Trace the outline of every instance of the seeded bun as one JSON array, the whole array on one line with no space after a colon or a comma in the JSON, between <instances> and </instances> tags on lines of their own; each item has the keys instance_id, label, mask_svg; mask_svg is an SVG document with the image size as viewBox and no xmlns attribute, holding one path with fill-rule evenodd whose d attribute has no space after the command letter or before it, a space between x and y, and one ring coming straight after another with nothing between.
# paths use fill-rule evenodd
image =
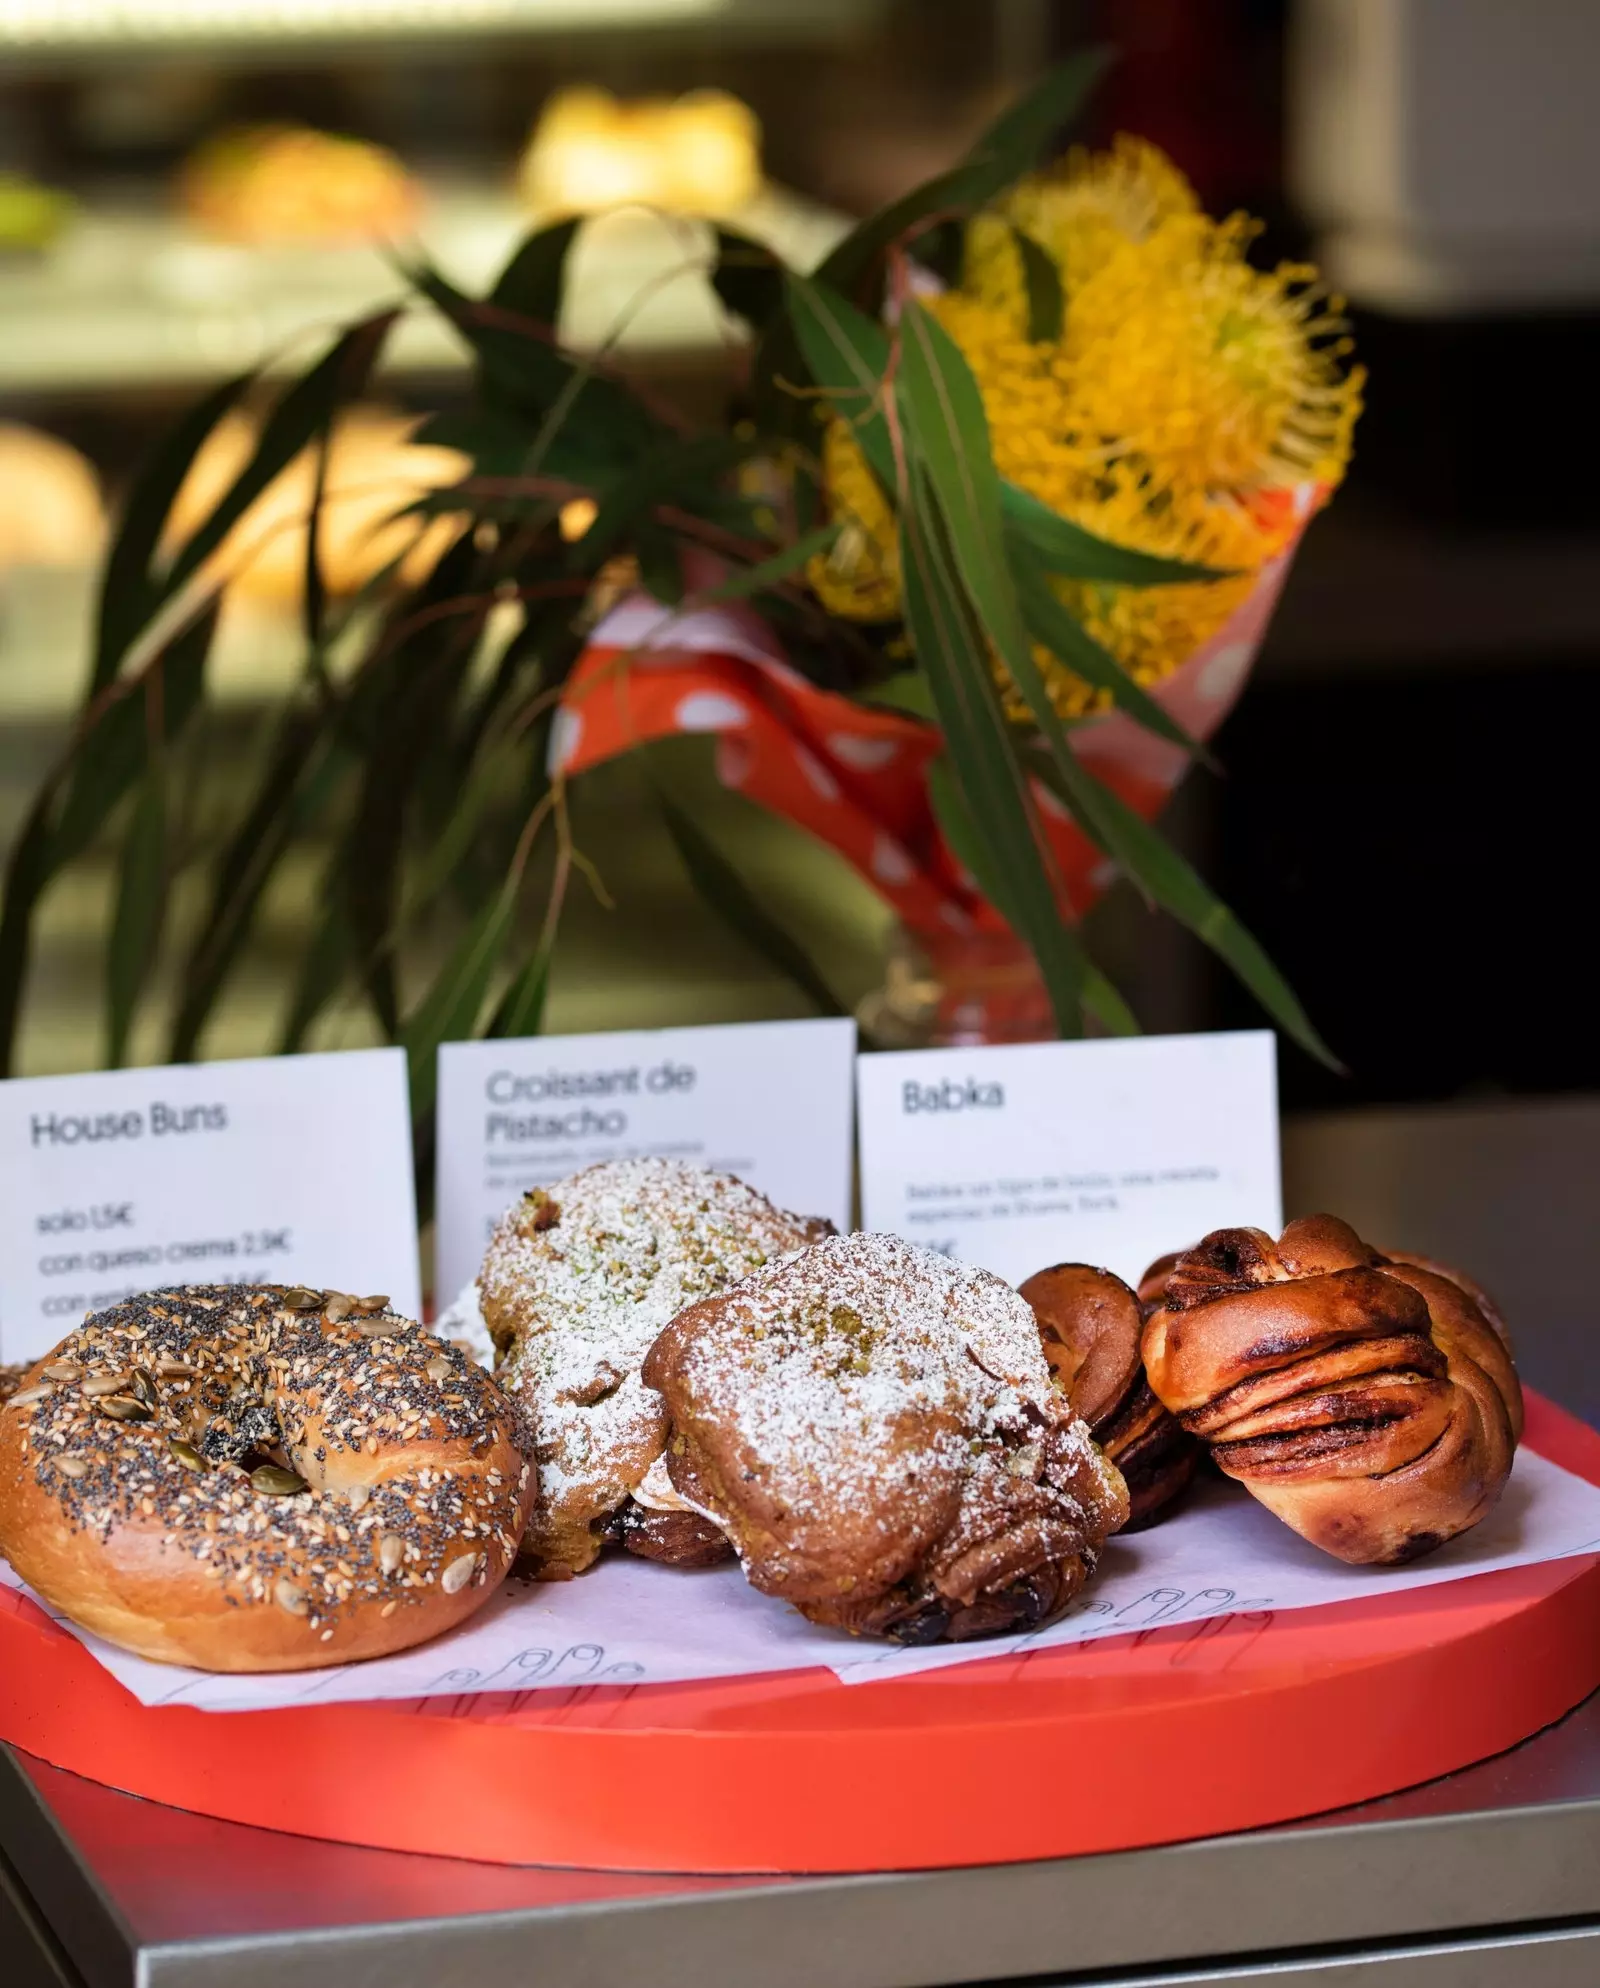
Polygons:
<instances>
[{"instance_id":1,"label":"seeded bun","mask_svg":"<svg viewBox=\"0 0 1600 1988\"><path fill-rule=\"evenodd\" d=\"M508 1571L535 1495L528 1434L519 1411L466 1356L389 1310L387 1301L320 1292L214 1286L153 1293L92 1316L28 1373L0 1414L0 1552L42 1597L82 1627L146 1658L217 1671L299 1670L388 1655L448 1631L483 1605Z\"/></svg>"}]
</instances>

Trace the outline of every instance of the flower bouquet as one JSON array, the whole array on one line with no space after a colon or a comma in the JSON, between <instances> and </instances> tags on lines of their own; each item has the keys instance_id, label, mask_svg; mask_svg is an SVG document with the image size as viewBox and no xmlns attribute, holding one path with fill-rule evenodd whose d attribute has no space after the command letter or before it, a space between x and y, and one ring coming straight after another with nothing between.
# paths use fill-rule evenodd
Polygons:
<instances>
[{"instance_id":1,"label":"flower bouquet","mask_svg":"<svg viewBox=\"0 0 1600 1988\"><path fill-rule=\"evenodd\" d=\"M1066 65L1000 118L961 164L856 227L809 276L723 226L684 240L750 344L737 407L708 429L659 404L600 352L569 353L555 334L573 219L531 234L485 298L470 298L414 257L402 264L413 301L353 326L255 417L253 453L197 522L176 504L196 455L260 383L226 381L183 418L134 485L104 571L92 675L67 753L47 773L11 858L0 935L0 1054L12 1055L36 913L50 882L97 843L112 845L118 897L105 952L106 1050L118 1062L162 960L175 974L165 1052L192 1058L290 855L315 852L321 878L287 986L280 1047L298 1047L330 1009L355 1001L410 1052L416 1107L426 1113L441 1039L537 1029L568 892L587 864L572 840L568 793L589 766L676 732L715 732L723 780L833 845L876 885L913 934L1013 935L1032 955L1058 1031L1137 1026L1127 1004L1085 951L1080 913L1115 874L1194 928L1312 1053L1326 1054L1290 988L1150 818L1241 687L1299 533L1342 473L1360 394L1335 308L1299 266L1261 274L1247 262L1248 222L1208 220L1175 168L1136 141L1034 170L1103 66L1096 54ZM403 307L442 312L471 355L471 404L424 423L418 449L459 451L465 473L396 507L416 542L339 596L319 558L320 506L329 454ZM287 473L305 479L303 666L245 783L221 797L221 839L186 836L178 800L205 761L206 663L240 531ZM703 823L662 792L661 822L705 900L823 1006L834 994Z\"/></svg>"}]
</instances>

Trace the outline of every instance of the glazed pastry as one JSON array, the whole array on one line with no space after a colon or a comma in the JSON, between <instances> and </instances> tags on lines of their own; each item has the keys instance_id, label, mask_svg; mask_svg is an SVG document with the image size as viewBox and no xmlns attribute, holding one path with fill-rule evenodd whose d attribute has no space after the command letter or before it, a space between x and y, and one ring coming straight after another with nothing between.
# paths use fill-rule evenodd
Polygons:
<instances>
[{"instance_id":1,"label":"glazed pastry","mask_svg":"<svg viewBox=\"0 0 1600 1988\"><path fill-rule=\"evenodd\" d=\"M1522 1395L1503 1330L1465 1278L1419 1260L1382 1255L1332 1216L1292 1221L1277 1241L1257 1229L1217 1230L1177 1260L1144 1329L1143 1358L1153 1392L1209 1449L1219 1466L1310 1542L1353 1564L1406 1562L1427 1552L1482 1520L1504 1488L1522 1426Z\"/></svg>"},{"instance_id":2,"label":"glazed pastry","mask_svg":"<svg viewBox=\"0 0 1600 1988\"><path fill-rule=\"evenodd\" d=\"M479 1280L481 1312L503 1360L499 1379L526 1404L535 1426L542 1488L524 1546L538 1577L556 1580L580 1573L610 1540L645 1556L696 1566L728 1552L720 1531L695 1513L678 1511L674 1525L656 1525L632 1508L634 1494L666 1445L669 1424L660 1398L640 1379L640 1362L661 1327L687 1304L725 1288L830 1230L825 1221L787 1214L734 1177L658 1158L600 1164L524 1198L503 1217L487 1250Z\"/></svg>"},{"instance_id":3,"label":"glazed pastry","mask_svg":"<svg viewBox=\"0 0 1600 1988\"><path fill-rule=\"evenodd\" d=\"M1056 1616L1090 1577L1105 1538L1127 1519L1127 1489L1052 1382L1031 1310L997 1277L887 1235L857 1234L829 1238L678 1314L644 1360L645 1383L659 1390L674 1421L666 1468L678 1494L726 1527L752 1584L818 1623L918 1644L1024 1630Z\"/></svg>"},{"instance_id":4,"label":"glazed pastry","mask_svg":"<svg viewBox=\"0 0 1600 1988\"><path fill-rule=\"evenodd\" d=\"M0 1413L0 1552L34 1589L76 1623L143 1657L228 1672L307 1669L389 1654L418 1644L462 1622L492 1596L511 1564L533 1496L528 1433L518 1410L480 1368L389 1309L387 1300L277 1287L196 1286L133 1298L91 1315L31 1370Z\"/></svg>"},{"instance_id":5,"label":"glazed pastry","mask_svg":"<svg viewBox=\"0 0 1600 1988\"><path fill-rule=\"evenodd\" d=\"M1143 1313L1136 1294L1113 1272L1070 1262L1037 1272L1019 1287L1034 1310L1047 1360L1074 1413L1084 1419L1093 1437L1124 1475L1131 1500L1127 1530L1137 1530L1158 1520L1192 1478L1200 1448L1156 1398L1145 1375L1140 1353Z\"/></svg>"}]
</instances>

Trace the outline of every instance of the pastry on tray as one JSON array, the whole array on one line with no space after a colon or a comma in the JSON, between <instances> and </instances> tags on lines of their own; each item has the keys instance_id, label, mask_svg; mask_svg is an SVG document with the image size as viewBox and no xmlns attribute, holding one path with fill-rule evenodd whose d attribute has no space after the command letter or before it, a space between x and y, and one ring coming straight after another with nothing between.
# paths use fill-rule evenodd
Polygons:
<instances>
[{"instance_id":1,"label":"pastry on tray","mask_svg":"<svg viewBox=\"0 0 1600 1988\"><path fill-rule=\"evenodd\" d=\"M226 129L200 147L183 168L179 190L181 204L192 220L219 239L258 246L294 243L329 246L396 239L412 231L420 208L418 188L397 157L384 147L350 137L292 125L262 125Z\"/></svg>"},{"instance_id":2,"label":"pastry on tray","mask_svg":"<svg viewBox=\"0 0 1600 1988\"><path fill-rule=\"evenodd\" d=\"M1112 1272L1083 1264L1064 1262L1036 1273L1019 1286L1037 1318L1046 1358L1074 1413L1080 1416L1127 1482L1131 1508L1126 1530L1137 1530L1160 1519L1193 1477L1200 1446L1157 1399L1145 1376L1140 1350L1144 1311L1134 1291Z\"/></svg>"},{"instance_id":3,"label":"pastry on tray","mask_svg":"<svg viewBox=\"0 0 1600 1988\"><path fill-rule=\"evenodd\" d=\"M1216 1230L1174 1262L1145 1324L1142 1355L1152 1389L1226 1472L1311 1543L1354 1564L1408 1562L1481 1521L1504 1489L1522 1427L1522 1395L1502 1322L1470 1280L1425 1260L1378 1252L1340 1220L1318 1215L1291 1222L1276 1241L1258 1229Z\"/></svg>"},{"instance_id":4,"label":"pastry on tray","mask_svg":"<svg viewBox=\"0 0 1600 1988\"><path fill-rule=\"evenodd\" d=\"M349 596L376 579L395 561L401 584L412 584L428 571L459 529L459 520L444 515L425 523L405 514L425 497L460 480L471 468L467 458L451 449L413 441L419 418L373 404L344 409L333 426L323 477L317 548L321 579L330 593ZM232 594L271 609L291 610L300 602L306 577L308 522L317 489L317 451L307 446L288 463L238 519L213 557L211 570L226 578ZM172 551L207 521L254 457L261 429L254 417L236 409L218 422L197 454L168 516L163 549Z\"/></svg>"},{"instance_id":5,"label":"pastry on tray","mask_svg":"<svg viewBox=\"0 0 1600 1988\"><path fill-rule=\"evenodd\" d=\"M679 1313L650 1350L642 1372L673 1418L666 1470L676 1491L727 1529L752 1584L818 1623L918 1644L1028 1629L1055 1616L1086 1583L1105 1538L1128 1518L1126 1486L1052 1382L1031 1308L1000 1278L885 1234L832 1236Z\"/></svg>"},{"instance_id":6,"label":"pastry on tray","mask_svg":"<svg viewBox=\"0 0 1600 1988\"><path fill-rule=\"evenodd\" d=\"M486 1253L479 1281L481 1312L503 1360L498 1377L528 1406L536 1431L541 1491L524 1547L537 1575L557 1580L582 1572L611 1541L645 1557L683 1565L703 1565L728 1553L721 1531L684 1505L657 1470L669 1431L664 1405L640 1377L640 1363L658 1332L683 1307L735 1284L775 1258L830 1232L826 1221L784 1212L736 1178L663 1158L602 1163L524 1198L503 1216Z\"/></svg>"},{"instance_id":7,"label":"pastry on tray","mask_svg":"<svg viewBox=\"0 0 1600 1988\"><path fill-rule=\"evenodd\" d=\"M220 1671L299 1670L389 1654L427 1640L474 1614L498 1587L513 1560L534 1492L530 1436L520 1411L482 1370L375 1298L280 1287L198 1286L146 1294L91 1315L31 1369L0 1411L0 1552L35 1590L77 1624L144 1657Z\"/></svg>"}]
</instances>

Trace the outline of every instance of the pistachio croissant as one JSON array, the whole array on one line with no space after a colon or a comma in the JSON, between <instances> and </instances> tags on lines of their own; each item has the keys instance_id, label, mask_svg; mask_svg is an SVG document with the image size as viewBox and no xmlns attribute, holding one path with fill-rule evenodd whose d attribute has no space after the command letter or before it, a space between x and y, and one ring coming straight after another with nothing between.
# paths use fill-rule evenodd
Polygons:
<instances>
[{"instance_id":1,"label":"pistachio croissant","mask_svg":"<svg viewBox=\"0 0 1600 1988\"><path fill-rule=\"evenodd\" d=\"M1292 1221L1277 1240L1256 1229L1217 1230L1175 1261L1145 1324L1142 1346L1146 1374L1157 1398L1203 1443L1223 1470L1311 1543L1350 1563L1399 1563L1422 1555L1481 1521L1504 1489L1522 1426L1522 1398L1504 1329L1490 1304L1467 1279L1423 1259L1381 1254L1332 1216Z\"/></svg>"}]
</instances>

